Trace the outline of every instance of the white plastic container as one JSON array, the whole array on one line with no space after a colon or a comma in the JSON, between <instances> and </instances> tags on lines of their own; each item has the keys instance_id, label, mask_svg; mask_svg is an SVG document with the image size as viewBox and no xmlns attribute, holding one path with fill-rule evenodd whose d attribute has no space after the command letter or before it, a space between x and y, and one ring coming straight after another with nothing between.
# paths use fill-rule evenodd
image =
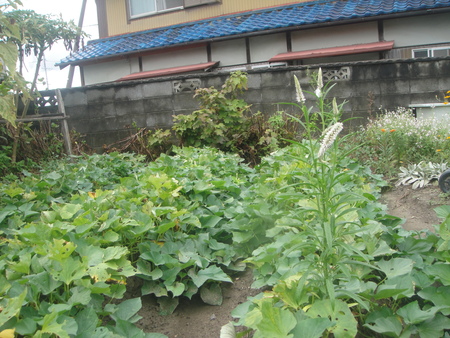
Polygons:
<instances>
[{"instance_id":1,"label":"white plastic container","mask_svg":"<svg viewBox=\"0 0 450 338\"><path fill-rule=\"evenodd\" d=\"M422 104L412 104L408 107L415 110L415 114L417 118L422 119L431 119L435 118L438 122L450 122L450 104L438 103L426 103Z\"/></svg>"}]
</instances>

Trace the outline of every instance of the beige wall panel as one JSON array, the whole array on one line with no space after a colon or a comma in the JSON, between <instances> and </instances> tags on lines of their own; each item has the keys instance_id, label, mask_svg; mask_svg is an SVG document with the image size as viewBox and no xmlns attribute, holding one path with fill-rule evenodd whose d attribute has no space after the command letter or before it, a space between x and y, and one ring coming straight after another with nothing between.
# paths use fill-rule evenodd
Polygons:
<instances>
[{"instance_id":1,"label":"beige wall panel","mask_svg":"<svg viewBox=\"0 0 450 338\"><path fill-rule=\"evenodd\" d=\"M251 62L264 62L268 60L272 57L278 54L287 52L286 34L281 32L280 34L276 34L253 37L250 38L250 48Z\"/></svg>"},{"instance_id":2,"label":"beige wall panel","mask_svg":"<svg viewBox=\"0 0 450 338\"><path fill-rule=\"evenodd\" d=\"M130 60L116 60L116 61L100 63L89 65L83 67L84 71L85 84L87 85L108 82L114 81L124 76L128 75L132 73L132 68Z\"/></svg>"},{"instance_id":3,"label":"beige wall panel","mask_svg":"<svg viewBox=\"0 0 450 338\"><path fill-rule=\"evenodd\" d=\"M184 10L178 10L137 19L127 22L126 9L126 0L108 0L106 2L108 17L108 22L109 36L145 30L162 27L214 17L246 11L276 6L280 6L297 2L308 2L312 0L291 1L273 0L222 0L222 3L194 7Z\"/></svg>"},{"instance_id":4,"label":"beige wall panel","mask_svg":"<svg viewBox=\"0 0 450 338\"><path fill-rule=\"evenodd\" d=\"M292 51L301 51L305 50L325 48L341 46L374 42L378 42L378 30L376 22L370 22L368 23L347 25L343 26L336 26L324 28L305 30L298 31L292 33Z\"/></svg>"},{"instance_id":5,"label":"beige wall panel","mask_svg":"<svg viewBox=\"0 0 450 338\"><path fill-rule=\"evenodd\" d=\"M157 54L146 56L142 58L143 71L147 71L190 65L198 64L207 62L207 54L206 47L201 47L185 50L181 50L177 52L173 52Z\"/></svg>"},{"instance_id":6,"label":"beige wall panel","mask_svg":"<svg viewBox=\"0 0 450 338\"><path fill-rule=\"evenodd\" d=\"M237 39L233 40L229 40L221 42L216 42L211 44L211 52L213 61L220 61L219 67L243 64L247 63L245 39Z\"/></svg>"},{"instance_id":7,"label":"beige wall panel","mask_svg":"<svg viewBox=\"0 0 450 338\"><path fill-rule=\"evenodd\" d=\"M402 47L441 43L450 43L450 13L443 13L445 14L440 14L425 16L419 16L408 18L404 18L384 21L384 35L386 40L395 40L395 47Z\"/></svg>"}]
</instances>

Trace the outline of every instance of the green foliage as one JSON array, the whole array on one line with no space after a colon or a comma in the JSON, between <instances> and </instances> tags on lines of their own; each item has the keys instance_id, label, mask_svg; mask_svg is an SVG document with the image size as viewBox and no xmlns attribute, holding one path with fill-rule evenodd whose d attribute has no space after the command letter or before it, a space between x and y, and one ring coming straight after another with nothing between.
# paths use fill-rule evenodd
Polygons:
<instances>
[{"instance_id":1,"label":"green foliage","mask_svg":"<svg viewBox=\"0 0 450 338\"><path fill-rule=\"evenodd\" d=\"M429 162L427 163L421 162L418 164L411 164L406 167L400 167L399 179L396 183L396 186L403 185L412 185L413 189L421 188L427 185L431 182L439 179L439 177L444 171L448 169L447 163L438 164Z\"/></svg>"},{"instance_id":2,"label":"green foliage","mask_svg":"<svg viewBox=\"0 0 450 338\"><path fill-rule=\"evenodd\" d=\"M174 125L173 129L180 138L183 145L199 147L202 146L212 146L225 151L232 150L236 139L245 130L245 114L248 110L250 106L243 100L236 97L247 87L247 79L246 74L238 71L231 74L219 91L213 87L197 89L194 97L198 98L200 102L200 110L195 111L191 114L174 116Z\"/></svg>"},{"instance_id":3,"label":"green foliage","mask_svg":"<svg viewBox=\"0 0 450 338\"><path fill-rule=\"evenodd\" d=\"M21 124L21 137L18 139L17 148L18 155L13 163L12 158L14 137L17 133L17 129L12 127L0 126L0 171L3 175L12 174L19 174L24 170L31 171L37 169L37 164L52 161L65 155L63 138L58 124L51 123L47 122L41 122L38 127L30 123L25 123ZM77 154L86 153L90 150L83 146L82 142L79 143L80 136L73 132L71 136L73 146L73 153Z\"/></svg>"},{"instance_id":4,"label":"green foliage","mask_svg":"<svg viewBox=\"0 0 450 338\"><path fill-rule=\"evenodd\" d=\"M33 54L37 57L34 79L31 82L31 87L30 92L34 93L37 84L39 71L40 67L45 51L50 49L57 41L62 41L67 50L71 50L76 39L80 36L86 36L77 27L73 22L66 22L60 18L49 15L45 15L39 14L31 10L15 10L4 13L5 17L12 22L15 22L18 29L18 34L10 37L9 42L14 43L18 48L20 64L19 68L20 72L25 56ZM25 108L27 108L26 100L24 100Z\"/></svg>"},{"instance_id":5,"label":"green foliage","mask_svg":"<svg viewBox=\"0 0 450 338\"><path fill-rule=\"evenodd\" d=\"M270 286L271 290L251 299L234 310L232 315L239 320L238 324L252 328L255 337L346 337L383 335L396 337L425 336L442 336L450 327L448 316L450 302L431 295L442 294L450 282L448 275L448 224L450 208L438 208L437 213L446 220L438 227L440 237L428 232L409 232L402 229L401 219L386 215L384 206L376 202L379 188L384 183L379 176L374 176L368 169L349 159L343 146L349 136L338 139L338 123L330 121L332 127L326 128L320 144L314 137L317 126L307 128L312 113L302 104L298 107L304 111L305 140L293 143L293 147L284 149L264 159L258 168L260 188L254 186L255 193L265 193L265 199L273 206L274 226L267 228L266 235L269 241L258 247L246 261L256 269L254 287ZM321 91L316 91L317 100L324 99Z\"/></svg>"},{"instance_id":6,"label":"green foliage","mask_svg":"<svg viewBox=\"0 0 450 338\"><path fill-rule=\"evenodd\" d=\"M358 158L366 164L372 167L375 172L383 174L389 177L396 176L400 166L414 165L423 162L441 163L449 161L450 147L450 130L445 124L439 123L433 119L416 119L413 115L411 111L403 108L399 108L395 111L389 112L384 112L371 121L355 135L353 142L364 144L355 155Z\"/></svg>"},{"instance_id":7,"label":"green foliage","mask_svg":"<svg viewBox=\"0 0 450 338\"><path fill-rule=\"evenodd\" d=\"M237 153L248 163L252 165L257 165L262 157L275 150L288 144L286 140L295 139L298 134L300 126L298 120L282 111L277 112L271 116L267 116L260 112L252 113L248 104L240 98L247 86L247 74L239 71L230 74L220 90L213 88L202 88L197 90L194 96L200 101L200 109L190 114L174 116L174 124L172 130L149 130L142 128L135 131L127 138L107 147L106 151L130 151L145 155L153 160L163 153L171 153L173 143L183 146L206 147L213 147L223 151Z\"/></svg>"},{"instance_id":8,"label":"green foliage","mask_svg":"<svg viewBox=\"0 0 450 338\"><path fill-rule=\"evenodd\" d=\"M440 337L450 328L450 254L450 209L447 205L436 209L437 215L443 220L434 233L405 231L401 226L402 220L386 214L386 207L377 202L380 189L386 183L369 169L349 157L349 152L344 146L352 136L337 137L343 126L339 121L341 106L326 99L326 92L318 82L316 111L305 107L301 98L296 106L300 111L299 115L288 117L279 115L270 120L274 127L291 120L305 137L263 158L259 165L251 168L237 155L227 154L213 148L172 147L173 155L162 154L155 162L146 163L144 156L116 153L68 158L48 163L38 174L24 171L21 179L11 177L0 182L0 331L25 336L153 337L135 326L141 304L140 298L125 299L129 277L142 279L141 295L156 295L163 315L175 311L181 297L191 298L197 294L208 304L219 305L223 299L220 283L230 283L232 274L251 265L255 272L254 287L264 287L267 291L251 298L233 311L233 316L255 337L306 337L403 336ZM228 325L223 335L238 336ZM320 107L329 110L325 115Z\"/></svg>"},{"instance_id":9,"label":"green foliage","mask_svg":"<svg viewBox=\"0 0 450 338\"><path fill-rule=\"evenodd\" d=\"M22 93L24 99L30 98L30 94L27 87L24 79L16 69L17 63L19 56L19 51L17 46L13 41L20 41L21 36L19 27L15 21L8 17L5 13L10 7L17 8L17 5L21 5L20 1L11 0L6 4L0 6L0 26L1 30L0 49L0 56L2 60L0 67L0 71L2 79L0 86L0 117L5 119L14 126L15 124L18 101L15 93Z\"/></svg>"},{"instance_id":10,"label":"green foliage","mask_svg":"<svg viewBox=\"0 0 450 338\"><path fill-rule=\"evenodd\" d=\"M104 151L109 152L129 152L144 155L152 161L158 158L163 153L169 153L173 145L173 139L171 130L164 130L160 129L150 130L146 128L138 128L134 123L132 132L130 136L120 141L108 146L104 146Z\"/></svg>"},{"instance_id":11,"label":"green foliage","mask_svg":"<svg viewBox=\"0 0 450 338\"><path fill-rule=\"evenodd\" d=\"M115 153L74 158L52 162L37 175L26 172L21 181L3 182L0 188L0 300L4 317L0 322L0 330L13 329L23 335L50 333L60 335L64 331L74 335L80 334L87 328L78 324L87 316L91 318L87 334L91 336L115 334L128 337L127 330L138 330L131 324L140 319L134 315L140 309L140 300L136 299L113 305L112 300L122 298L126 290L126 279L134 275L143 279L142 294L158 295L162 313L171 313L176 308L179 296L190 297L198 293L206 303L218 305L223 300L218 282L231 282L230 273L243 270L246 266L239 261L253 248L232 246L232 232L222 226L241 213L243 196L247 194L253 169L239 165L242 160L237 156L223 154L216 150L184 148L175 150L176 156L163 155L155 162L145 165L142 156ZM23 304L18 310L14 304Z\"/></svg>"},{"instance_id":12,"label":"green foliage","mask_svg":"<svg viewBox=\"0 0 450 338\"><path fill-rule=\"evenodd\" d=\"M23 140L22 122L15 126L16 116L24 117L28 112L32 100L39 95L36 89L41 63L44 57L44 53L59 41L63 42L67 50L71 49L73 44L78 37L86 35L75 26L74 22L66 22L59 18L54 18L48 15L42 15L29 10L18 10L16 5L13 11L0 12L0 29L2 36L0 47L0 56L7 60L0 70L5 74L0 90L0 109L2 116L9 121L9 133L12 139L11 163L15 164L18 159L19 142ZM33 78L29 89L21 76L25 57L33 53L37 59ZM16 4L15 0L8 3Z\"/></svg>"}]
</instances>

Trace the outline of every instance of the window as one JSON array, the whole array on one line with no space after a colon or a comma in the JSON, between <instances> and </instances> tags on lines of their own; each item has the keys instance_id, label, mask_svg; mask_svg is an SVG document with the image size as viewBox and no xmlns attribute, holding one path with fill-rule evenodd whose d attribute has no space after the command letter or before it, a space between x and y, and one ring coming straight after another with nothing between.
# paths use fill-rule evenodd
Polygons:
<instances>
[{"instance_id":1,"label":"window","mask_svg":"<svg viewBox=\"0 0 450 338\"><path fill-rule=\"evenodd\" d=\"M178 8L183 8L183 0L129 0L130 16L133 18L142 16L173 9Z\"/></svg>"},{"instance_id":2,"label":"window","mask_svg":"<svg viewBox=\"0 0 450 338\"><path fill-rule=\"evenodd\" d=\"M413 50L413 56L414 58L427 57L441 57L450 56L450 47L438 47L434 48L430 48L418 49Z\"/></svg>"}]
</instances>

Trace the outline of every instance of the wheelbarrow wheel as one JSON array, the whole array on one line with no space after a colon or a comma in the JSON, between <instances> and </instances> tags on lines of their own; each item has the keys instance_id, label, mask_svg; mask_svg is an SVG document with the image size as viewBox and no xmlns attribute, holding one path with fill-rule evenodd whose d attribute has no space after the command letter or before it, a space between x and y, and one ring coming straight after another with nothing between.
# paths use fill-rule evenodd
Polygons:
<instances>
[{"instance_id":1,"label":"wheelbarrow wheel","mask_svg":"<svg viewBox=\"0 0 450 338\"><path fill-rule=\"evenodd\" d=\"M445 193L450 193L450 169L448 169L441 174L438 180L439 186L441 190Z\"/></svg>"}]
</instances>

